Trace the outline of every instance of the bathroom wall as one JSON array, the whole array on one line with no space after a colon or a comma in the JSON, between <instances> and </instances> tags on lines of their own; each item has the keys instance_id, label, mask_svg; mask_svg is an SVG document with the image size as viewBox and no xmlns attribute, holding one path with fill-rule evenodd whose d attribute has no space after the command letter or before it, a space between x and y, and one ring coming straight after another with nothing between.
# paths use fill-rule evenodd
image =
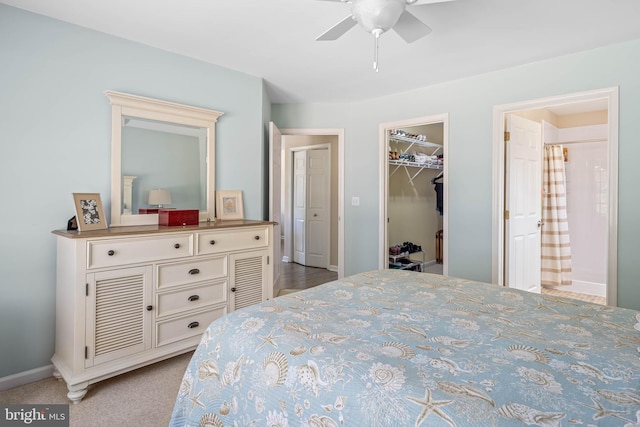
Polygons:
<instances>
[{"instance_id":1,"label":"bathroom wall","mask_svg":"<svg viewBox=\"0 0 640 427\"><path fill-rule=\"evenodd\" d=\"M580 142L568 143L564 145L568 152L565 168L567 187L567 209L572 257L572 286L562 287L563 290L601 296L606 296L607 225L608 203L608 161L607 124L564 128L553 128L544 133L546 137L545 141L578 141L599 140L595 142Z\"/></svg>"}]
</instances>

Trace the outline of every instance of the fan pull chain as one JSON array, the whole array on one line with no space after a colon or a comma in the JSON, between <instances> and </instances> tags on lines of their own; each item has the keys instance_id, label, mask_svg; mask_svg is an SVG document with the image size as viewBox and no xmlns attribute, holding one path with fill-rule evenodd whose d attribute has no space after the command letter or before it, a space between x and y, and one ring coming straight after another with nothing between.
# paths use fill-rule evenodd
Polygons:
<instances>
[{"instance_id":1,"label":"fan pull chain","mask_svg":"<svg viewBox=\"0 0 640 427\"><path fill-rule=\"evenodd\" d=\"M374 43L374 56L373 69L377 72L379 71L378 52L379 42L379 38L383 31L382 29L374 29L372 32L375 38Z\"/></svg>"}]
</instances>

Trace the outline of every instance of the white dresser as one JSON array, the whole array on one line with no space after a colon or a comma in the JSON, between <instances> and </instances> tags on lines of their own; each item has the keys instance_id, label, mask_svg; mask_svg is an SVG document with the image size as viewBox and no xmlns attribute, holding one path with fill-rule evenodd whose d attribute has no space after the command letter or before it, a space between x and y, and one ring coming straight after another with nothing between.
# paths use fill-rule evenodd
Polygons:
<instances>
[{"instance_id":1,"label":"white dresser","mask_svg":"<svg viewBox=\"0 0 640 427\"><path fill-rule=\"evenodd\" d=\"M69 390L68 396L75 404L83 398L90 384L194 349L209 323L231 311L273 298L273 222L239 220L207 223L191 227L160 227L156 226L116 227L107 230L84 232L58 230L53 232L57 237L57 268L55 353L52 360L56 370L55 375L65 380Z\"/></svg>"}]
</instances>

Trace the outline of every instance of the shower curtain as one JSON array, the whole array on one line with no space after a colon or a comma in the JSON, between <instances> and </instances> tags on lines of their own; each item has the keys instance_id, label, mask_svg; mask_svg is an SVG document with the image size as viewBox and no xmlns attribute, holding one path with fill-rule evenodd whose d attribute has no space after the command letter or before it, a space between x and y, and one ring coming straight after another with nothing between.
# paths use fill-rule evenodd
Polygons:
<instances>
[{"instance_id":1,"label":"shower curtain","mask_svg":"<svg viewBox=\"0 0 640 427\"><path fill-rule=\"evenodd\" d=\"M563 149L562 145L545 145L543 165L543 197L541 245L541 285L549 286L571 285L571 252L567 212L565 171Z\"/></svg>"}]
</instances>

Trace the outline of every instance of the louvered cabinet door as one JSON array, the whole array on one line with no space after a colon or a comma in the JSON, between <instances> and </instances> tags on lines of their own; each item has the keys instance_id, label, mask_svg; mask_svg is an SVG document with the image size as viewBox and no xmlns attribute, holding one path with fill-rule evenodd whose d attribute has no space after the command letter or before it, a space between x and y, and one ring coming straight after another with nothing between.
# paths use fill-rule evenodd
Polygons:
<instances>
[{"instance_id":1,"label":"louvered cabinet door","mask_svg":"<svg viewBox=\"0 0 640 427\"><path fill-rule=\"evenodd\" d=\"M143 266L132 268L120 269L87 274L86 321L87 319L85 358L85 367L90 367L138 353L151 348L152 313L147 307L152 301L151 291L152 287L152 266Z\"/></svg>"},{"instance_id":2,"label":"louvered cabinet door","mask_svg":"<svg viewBox=\"0 0 640 427\"><path fill-rule=\"evenodd\" d=\"M262 250L233 254L230 257L230 287L229 310L231 311L259 303L270 298L268 291L270 272L269 258L267 250Z\"/></svg>"}]
</instances>

